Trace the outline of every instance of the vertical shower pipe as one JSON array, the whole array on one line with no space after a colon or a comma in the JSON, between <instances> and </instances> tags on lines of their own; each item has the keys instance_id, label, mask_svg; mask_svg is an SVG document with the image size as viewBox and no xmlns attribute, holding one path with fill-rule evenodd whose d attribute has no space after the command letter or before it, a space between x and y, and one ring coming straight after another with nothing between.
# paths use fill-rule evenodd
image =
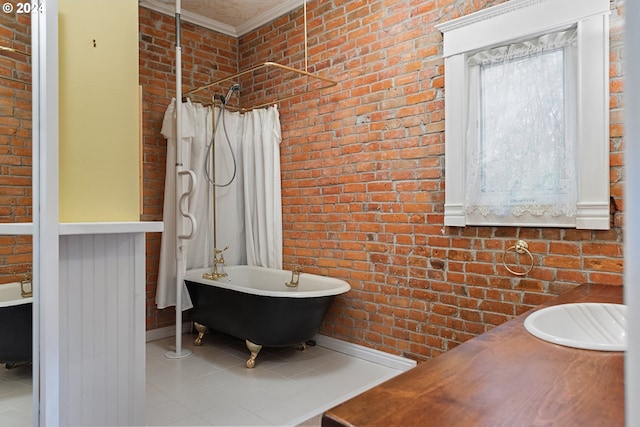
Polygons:
<instances>
[{"instance_id":1,"label":"vertical shower pipe","mask_svg":"<svg viewBox=\"0 0 640 427\"><path fill-rule=\"evenodd\" d=\"M180 26L181 0L176 0L175 25L175 57L176 79L176 97L175 101L176 111L176 120L175 124L176 134L176 169L175 184L176 206L175 218L176 224L176 303L175 310L176 314L175 337L175 352L166 352L165 357L173 359L183 358L191 355L192 351L182 349L182 292L184 253L184 247L183 238L188 237L181 234L183 227L183 220L179 214L182 212L181 207L184 194L180 194L178 190L182 191L182 187L181 183L182 175L192 171L184 171L181 146L182 142L182 85L180 33L181 28ZM192 233L196 223L192 223Z\"/></svg>"},{"instance_id":2,"label":"vertical shower pipe","mask_svg":"<svg viewBox=\"0 0 640 427\"><path fill-rule=\"evenodd\" d=\"M213 209L213 213L212 217L213 223L213 259L217 258L217 214L216 210L217 208L216 191L215 148L215 134L216 130L215 115L215 96L212 96L211 114L212 126L211 154L210 158L211 182L211 193ZM221 104L220 114L224 114L222 110L225 106Z\"/></svg>"},{"instance_id":3,"label":"vertical shower pipe","mask_svg":"<svg viewBox=\"0 0 640 427\"><path fill-rule=\"evenodd\" d=\"M308 47L307 30L307 8L306 4L307 0L303 0L303 11L304 33L304 71L308 73L308 64L307 51Z\"/></svg>"}]
</instances>

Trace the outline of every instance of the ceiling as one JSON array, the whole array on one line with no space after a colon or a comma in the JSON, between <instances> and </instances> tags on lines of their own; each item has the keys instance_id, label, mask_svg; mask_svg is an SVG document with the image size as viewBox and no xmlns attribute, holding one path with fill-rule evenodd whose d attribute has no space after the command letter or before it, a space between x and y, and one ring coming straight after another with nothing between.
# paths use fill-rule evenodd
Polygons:
<instances>
[{"instance_id":1,"label":"ceiling","mask_svg":"<svg viewBox=\"0 0 640 427\"><path fill-rule=\"evenodd\" d=\"M181 19L234 37L239 37L303 5L303 0L181 0ZM175 16L176 8L174 0L139 0L139 5L171 16Z\"/></svg>"}]
</instances>

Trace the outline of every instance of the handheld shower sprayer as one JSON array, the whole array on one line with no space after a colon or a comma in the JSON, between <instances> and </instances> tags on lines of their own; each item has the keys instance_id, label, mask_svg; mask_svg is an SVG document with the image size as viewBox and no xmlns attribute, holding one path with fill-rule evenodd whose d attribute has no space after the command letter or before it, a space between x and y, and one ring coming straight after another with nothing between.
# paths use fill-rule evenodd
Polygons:
<instances>
[{"instance_id":1,"label":"handheld shower sprayer","mask_svg":"<svg viewBox=\"0 0 640 427\"><path fill-rule=\"evenodd\" d=\"M232 96L234 92L240 91L241 87L240 84L235 83L237 84L232 85L229 90L225 98L221 95L219 95L219 98L223 105L227 105L231 96Z\"/></svg>"},{"instance_id":2,"label":"handheld shower sprayer","mask_svg":"<svg viewBox=\"0 0 640 427\"><path fill-rule=\"evenodd\" d=\"M219 111L219 115L215 118L215 111L212 105L211 111L215 119L215 123L213 127L214 132L212 133L211 138L206 150L206 154L204 162L204 169L208 182L214 187L226 187L234 181L237 170L237 165L235 156L227 130L225 112L226 106L234 92L239 92L241 89L241 84L235 83L230 88L226 96L219 94L213 94L213 100L219 100L221 104ZM219 127L220 121L222 124L222 130L232 157L233 165L233 172L232 176L227 183L223 184L216 183L212 169L216 159L212 160L214 148L215 136L214 138L215 133ZM214 200L215 198L215 190L214 192Z\"/></svg>"}]
</instances>

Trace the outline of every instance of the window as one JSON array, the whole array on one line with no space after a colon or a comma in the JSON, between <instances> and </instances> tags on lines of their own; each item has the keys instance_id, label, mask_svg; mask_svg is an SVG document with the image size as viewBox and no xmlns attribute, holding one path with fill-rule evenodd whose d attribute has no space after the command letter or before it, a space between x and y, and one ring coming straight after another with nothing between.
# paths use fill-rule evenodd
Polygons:
<instances>
[{"instance_id":1,"label":"window","mask_svg":"<svg viewBox=\"0 0 640 427\"><path fill-rule=\"evenodd\" d=\"M446 179L445 226L480 225L555 226L600 229L609 228L608 55L608 0L512 0L506 3L437 26L444 32L446 133L445 171Z\"/></svg>"}]
</instances>

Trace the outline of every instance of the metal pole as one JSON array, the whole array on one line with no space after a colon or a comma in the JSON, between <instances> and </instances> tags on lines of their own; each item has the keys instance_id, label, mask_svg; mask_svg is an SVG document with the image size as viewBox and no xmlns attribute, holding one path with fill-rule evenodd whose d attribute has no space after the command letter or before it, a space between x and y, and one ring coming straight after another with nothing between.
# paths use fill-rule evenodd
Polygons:
<instances>
[{"instance_id":1,"label":"metal pole","mask_svg":"<svg viewBox=\"0 0 640 427\"><path fill-rule=\"evenodd\" d=\"M182 294L184 254L184 242L180 237L182 233L183 225L183 220L180 214L180 202L183 190L182 181L183 162L181 146L182 140L182 95L181 48L180 44L181 32L180 22L181 0L176 0L175 26L176 30L175 60L176 74L176 97L175 101L176 113L176 175L175 179L176 201L175 219L176 223L176 302L175 311L176 315L175 336L175 352L168 352L164 356L172 359L183 358L192 354L191 350L182 350Z\"/></svg>"},{"instance_id":2,"label":"metal pole","mask_svg":"<svg viewBox=\"0 0 640 427\"><path fill-rule=\"evenodd\" d=\"M213 97L213 102L211 107L212 119L212 132L211 155L211 174L213 183L212 184L212 194L213 216L213 237L214 259L217 255L215 252L217 245L217 228L216 205L216 191L215 160L215 134L216 130L215 123L215 97ZM222 111L219 113L222 114Z\"/></svg>"}]
</instances>

